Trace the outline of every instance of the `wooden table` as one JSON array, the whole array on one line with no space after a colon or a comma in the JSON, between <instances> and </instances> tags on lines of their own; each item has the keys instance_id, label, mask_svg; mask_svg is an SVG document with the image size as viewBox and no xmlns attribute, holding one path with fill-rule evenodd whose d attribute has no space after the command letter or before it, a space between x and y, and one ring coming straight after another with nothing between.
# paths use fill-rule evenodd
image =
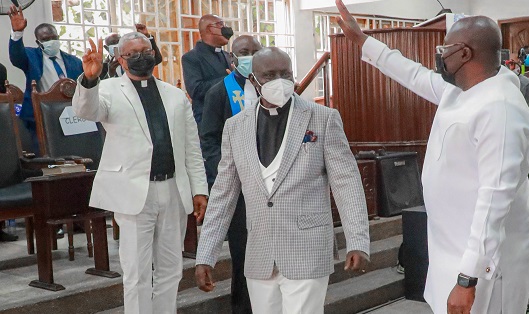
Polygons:
<instances>
[{"instance_id":1,"label":"wooden table","mask_svg":"<svg viewBox=\"0 0 529 314\"><path fill-rule=\"evenodd\" d=\"M48 220L61 218L77 214L86 214L92 210L88 205L95 171L83 172L49 176L33 177L26 180L32 184L34 215L34 227L36 238L38 273L39 278L30 282L30 286L54 291L65 290L64 286L54 283L52 263L52 235L55 230L47 222ZM94 257L95 267L87 269L85 273L110 278L120 277L120 274L109 270L109 259L105 217L97 217L92 220L92 228L94 247Z\"/></svg>"}]
</instances>

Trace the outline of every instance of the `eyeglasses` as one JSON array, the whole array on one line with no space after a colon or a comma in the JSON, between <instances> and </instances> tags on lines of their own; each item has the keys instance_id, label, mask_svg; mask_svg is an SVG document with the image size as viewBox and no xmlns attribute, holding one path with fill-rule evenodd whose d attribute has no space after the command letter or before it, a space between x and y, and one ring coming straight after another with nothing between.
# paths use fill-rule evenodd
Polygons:
<instances>
[{"instance_id":1,"label":"eyeglasses","mask_svg":"<svg viewBox=\"0 0 529 314\"><path fill-rule=\"evenodd\" d=\"M121 54L121 57L126 60L129 59L137 60L138 59L143 56L143 57L155 54L153 49L148 49L141 52L134 52L125 54Z\"/></svg>"},{"instance_id":2,"label":"eyeglasses","mask_svg":"<svg viewBox=\"0 0 529 314\"><path fill-rule=\"evenodd\" d=\"M459 46L461 45L469 47L464 43L454 43L456 44L452 44L441 46L436 46L436 53L443 54L449 49L455 46Z\"/></svg>"}]
</instances>

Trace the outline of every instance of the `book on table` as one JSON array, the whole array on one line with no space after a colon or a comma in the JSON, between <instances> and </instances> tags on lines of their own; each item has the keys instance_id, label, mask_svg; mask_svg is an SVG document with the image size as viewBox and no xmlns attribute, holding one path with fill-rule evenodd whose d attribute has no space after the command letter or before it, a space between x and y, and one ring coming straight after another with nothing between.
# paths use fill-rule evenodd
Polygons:
<instances>
[{"instance_id":1,"label":"book on table","mask_svg":"<svg viewBox=\"0 0 529 314\"><path fill-rule=\"evenodd\" d=\"M84 164L63 164L59 165L50 165L46 168L42 168L43 174L44 175L53 175L69 173L84 172L86 172L86 168Z\"/></svg>"}]
</instances>

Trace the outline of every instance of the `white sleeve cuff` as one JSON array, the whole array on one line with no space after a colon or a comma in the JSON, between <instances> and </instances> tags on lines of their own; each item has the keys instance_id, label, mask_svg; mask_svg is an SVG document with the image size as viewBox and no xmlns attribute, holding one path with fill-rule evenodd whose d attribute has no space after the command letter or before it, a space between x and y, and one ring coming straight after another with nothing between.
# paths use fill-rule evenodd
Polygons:
<instances>
[{"instance_id":1,"label":"white sleeve cuff","mask_svg":"<svg viewBox=\"0 0 529 314\"><path fill-rule=\"evenodd\" d=\"M461 261L459 269L461 273L471 277L482 278L488 280L492 279L496 269L496 266L493 260L485 256L482 256L472 251L466 250Z\"/></svg>"},{"instance_id":2,"label":"white sleeve cuff","mask_svg":"<svg viewBox=\"0 0 529 314\"><path fill-rule=\"evenodd\" d=\"M369 35L367 39L362 47L362 61L363 61L375 66L378 60L385 49L389 49L385 44L377 40L370 36Z\"/></svg>"},{"instance_id":3,"label":"white sleeve cuff","mask_svg":"<svg viewBox=\"0 0 529 314\"><path fill-rule=\"evenodd\" d=\"M23 31L15 31L11 30L11 38L13 41L17 41L21 39L23 36Z\"/></svg>"}]
</instances>

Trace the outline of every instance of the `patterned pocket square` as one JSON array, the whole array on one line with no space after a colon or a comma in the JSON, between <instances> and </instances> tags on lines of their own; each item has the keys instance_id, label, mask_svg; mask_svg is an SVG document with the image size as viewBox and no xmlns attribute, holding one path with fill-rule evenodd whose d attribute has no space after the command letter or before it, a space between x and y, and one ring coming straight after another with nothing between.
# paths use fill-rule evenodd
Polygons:
<instances>
[{"instance_id":1,"label":"patterned pocket square","mask_svg":"<svg viewBox=\"0 0 529 314\"><path fill-rule=\"evenodd\" d=\"M318 137L316 135L315 136L313 131L307 130L303 139L303 143L312 142L316 142Z\"/></svg>"}]
</instances>

